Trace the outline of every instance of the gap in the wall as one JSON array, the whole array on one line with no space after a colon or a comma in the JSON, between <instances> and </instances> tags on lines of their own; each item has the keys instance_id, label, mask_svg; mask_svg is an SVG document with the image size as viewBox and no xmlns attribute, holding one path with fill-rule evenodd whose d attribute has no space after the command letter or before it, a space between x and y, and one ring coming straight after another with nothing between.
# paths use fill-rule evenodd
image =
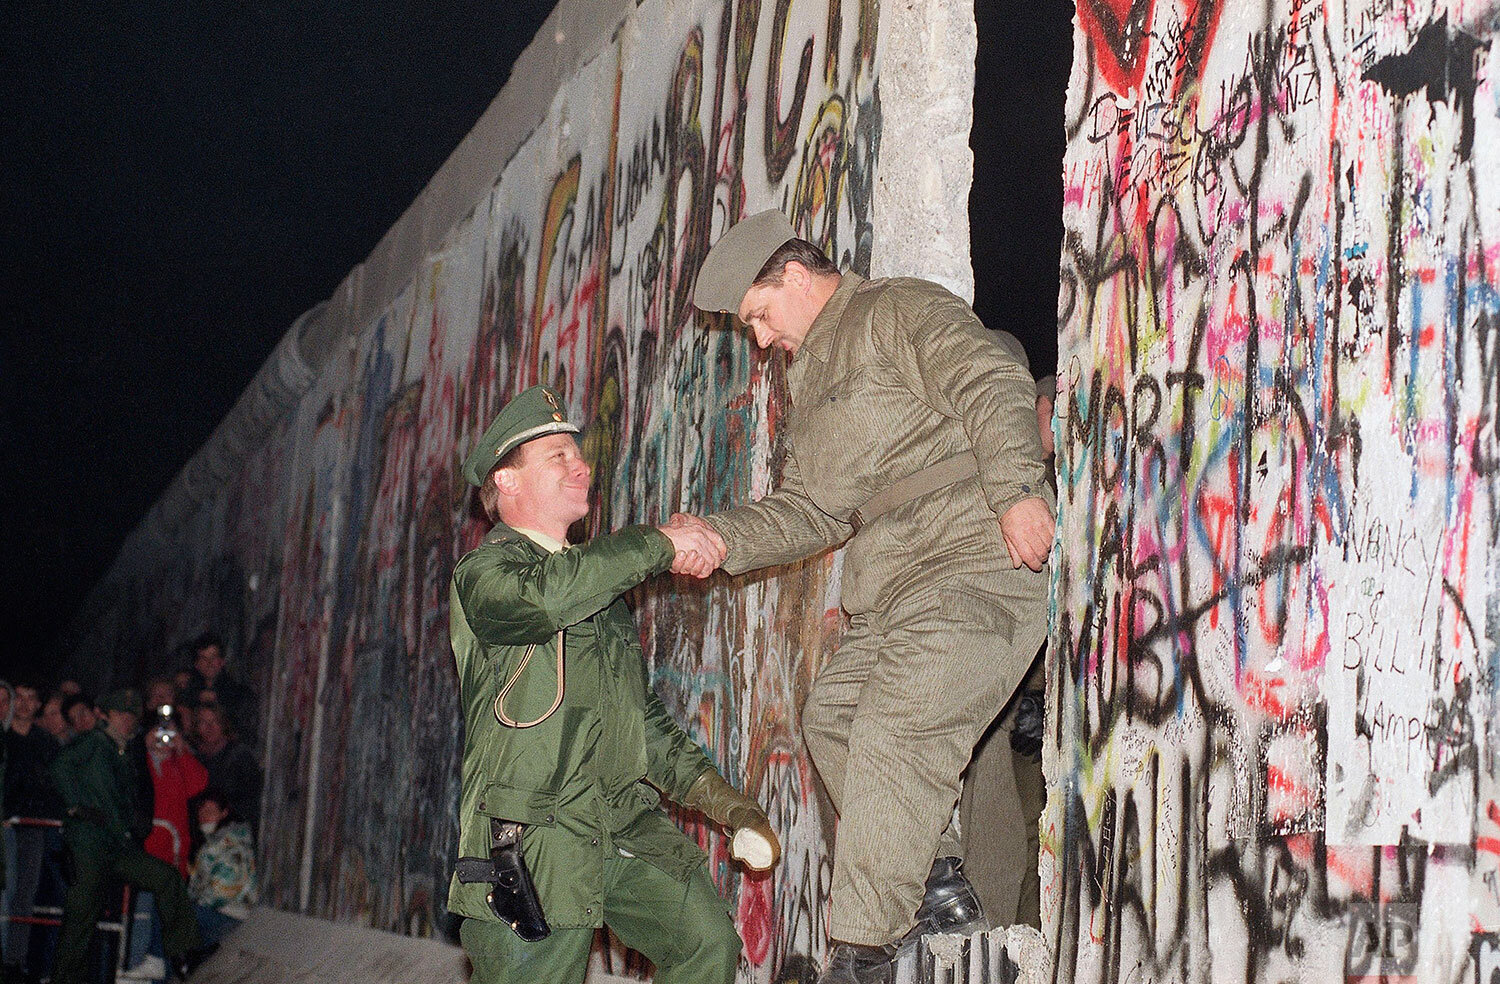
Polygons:
<instances>
[{"instance_id":1,"label":"gap in the wall","mask_svg":"<svg viewBox=\"0 0 1500 984\"><path fill-rule=\"evenodd\" d=\"M974 309L988 327L1011 331L1026 346L1034 375L1050 374L1056 365L1058 274L1062 232L1062 176L1064 105L1071 60L1073 6L1065 0L1036 0L1026 3L975 0L978 46L971 145L976 159L969 208L975 287Z\"/></svg>"}]
</instances>

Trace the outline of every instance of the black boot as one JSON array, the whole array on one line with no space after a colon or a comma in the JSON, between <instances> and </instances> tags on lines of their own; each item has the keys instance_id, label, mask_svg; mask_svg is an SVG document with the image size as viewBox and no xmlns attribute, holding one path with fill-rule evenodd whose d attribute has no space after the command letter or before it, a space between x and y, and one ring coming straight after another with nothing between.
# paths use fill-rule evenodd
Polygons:
<instances>
[{"instance_id":1,"label":"black boot","mask_svg":"<svg viewBox=\"0 0 1500 984\"><path fill-rule=\"evenodd\" d=\"M971 884L962 872L962 859L954 857L937 857L934 862L924 887L924 898L916 913L917 924L913 933L944 933L966 935L988 928L980 901Z\"/></svg>"},{"instance_id":2,"label":"black boot","mask_svg":"<svg viewBox=\"0 0 1500 984\"><path fill-rule=\"evenodd\" d=\"M826 968L818 979L818 984L889 984L893 979L892 960L895 954L895 946L873 946L833 941Z\"/></svg>"}]
</instances>

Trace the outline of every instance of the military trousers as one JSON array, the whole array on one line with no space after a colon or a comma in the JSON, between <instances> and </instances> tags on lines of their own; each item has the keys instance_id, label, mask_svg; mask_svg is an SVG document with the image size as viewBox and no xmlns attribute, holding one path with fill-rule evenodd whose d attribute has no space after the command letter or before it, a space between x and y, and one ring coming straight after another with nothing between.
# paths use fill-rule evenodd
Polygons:
<instances>
[{"instance_id":1,"label":"military trousers","mask_svg":"<svg viewBox=\"0 0 1500 984\"><path fill-rule=\"evenodd\" d=\"M854 615L841 645L815 681L803 710L802 727L808 749L839 815L830 896L830 938L844 942L880 946L901 938L913 925L928 873L951 820L960 792L960 779L977 742L1016 688L1037 648L1037 632L1025 632L980 577L970 580L959 578L910 591L881 610ZM943 854L959 853L958 844L943 843Z\"/></svg>"},{"instance_id":2,"label":"military trousers","mask_svg":"<svg viewBox=\"0 0 1500 984\"><path fill-rule=\"evenodd\" d=\"M175 868L135 846L108 847L92 837L70 842L74 873L65 898L53 980L54 984L80 984L87 979L87 958L90 940L104 903L104 894L112 877L154 894L163 925L163 945L168 958L180 957L199 947L201 942L192 904L188 897L185 883Z\"/></svg>"},{"instance_id":3,"label":"military trousers","mask_svg":"<svg viewBox=\"0 0 1500 984\"><path fill-rule=\"evenodd\" d=\"M987 919L993 927L1024 923L1040 929L1039 862L1040 837L1039 824L1046 796L1040 753L1014 749L1012 740L1017 700L1013 698L1001 716L989 727L978 744L964 778L959 808L965 873L980 898ZM1044 663L1039 653L1022 684L1022 689L1042 689Z\"/></svg>"},{"instance_id":4,"label":"military trousers","mask_svg":"<svg viewBox=\"0 0 1500 984\"><path fill-rule=\"evenodd\" d=\"M604 922L626 946L641 953L655 964L655 984L733 984L742 945L725 903L709 879L706 867L699 867L685 884L642 859L622 856L605 860ZM465 918L460 927L460 940L473 966L472 984L582 984L595 932L591 927L554 929L548 937L536 942L524 942L504 923Z\"/></svg>"}]
</instances>

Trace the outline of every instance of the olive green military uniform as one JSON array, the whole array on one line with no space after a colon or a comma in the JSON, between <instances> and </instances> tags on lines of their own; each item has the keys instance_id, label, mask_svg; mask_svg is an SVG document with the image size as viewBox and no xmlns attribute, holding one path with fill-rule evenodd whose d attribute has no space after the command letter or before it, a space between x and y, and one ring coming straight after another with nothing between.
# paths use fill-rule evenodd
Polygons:
<instances>
[{"instance_id":1,"label":"olive green military uniform","mask_svg":"<svg viewBox=\"0 0 1500 984\"><path fill-rule=\"evenodd\" d=\"M621 596L648 576L667 570L675 553L670 541L656 529L638 525L551 553L501 523L455 568L450 593L451 638L458 669L466 732L460 812L460 855L488 858L490 817L525 823L522 848L552 934L539 942L524 942L493 914L485 900L487 884L451 882L448 908L465 918L459 935L475 967L474 981L575 984L581 981L595 928L607 923L625 943L653 960L659 984L708 984L733 981L742 945L727 909L708 877L704 854L658 808L659 793L678 801L713 764L675 723L649 685L635 623ZM556 694L556 651L558 630L564 630L565 684L562 705L541 723L522 729L502 725L495 714L495 699L533 644L534 655L505 699L505 713L523 723L545 715Z\"/></svg>"},{"instance_id":2,"label":"olive green military uniform","mask_svg":"<svg viewBox=\"0 0 1500 984\"><path fill-rule=\"evenodd\" d=\"M1041 693L1044 675L1044 656L1039 653L1003 714L987 730L975 748L973 758L965 774L959 808L963 842L964 872L981 900L986 919L994 926L1025 924L1040 929L1039 859L1040 837L1039 824L1046 796L1040 751L1016 749L1012 739L1020 693L1030 690Z\"/></svg>"},{"instance_id":3,"label":"olive green military uniform","mask_svg":"<svg viewBox=\"0 0 1500 984\"><path fill-rule=\"evenodd\" d=\"M879 492L929 466L972 450L979 474L912 499L864 525L850 543L844 564L842 602L852 621L841 645L817 679L802 714L805 740L840 816L831 889L830 938L856 944L884 945L910 929L929 869L958 799L961 775L976 742L1020 681L1045 633L1047 574L1012 568L997 520L1023 497L1052 498L1043 478L1031 375L1015 338L985 329L967 304L937 284L913 279L867 280L847 272L808 330L787 373L792 407L786 423L790 451L780 488L757 502L708 517L730 547L724 570L735 573L793 561L839 543L855 532L849 518ZM959 853L957 844L943 844L943 854Z\"/></svg>"},{"instance_id":4,"label":"olive green military uniform","mask_svg":"<svg viewBox=\"0 0 1500 984\"><path fill-rule=\"evenodd\" d=\"M140 783L130 755L108 735L102 723L93 730L76 736L61 750L51 765L51 775L69 812L62 832L72 860L72 878L66 895L53 978L54 984L76 984L85 980L88 945L103 904L108 881L113 877L154 893L163 924L163 942L167 957L174 960L201 946L200 935L184 881L174 867L144 852L131 827L137 812L136 791Z\"/></svg>"}]
</instances>

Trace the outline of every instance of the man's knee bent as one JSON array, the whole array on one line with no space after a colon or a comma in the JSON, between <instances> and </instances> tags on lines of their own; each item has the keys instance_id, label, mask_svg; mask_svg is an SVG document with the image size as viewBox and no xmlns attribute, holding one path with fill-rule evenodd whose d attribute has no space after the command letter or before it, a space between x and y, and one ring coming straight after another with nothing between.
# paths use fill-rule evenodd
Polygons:
<instances>
[{"instance_id":1,"label":"man's knee bent","mask_svg":"<svg viewBox=\"0 0 1500 984\"><path fill-rule=\"evenodd\" d=\"M679 982L697 984L732 984L735 978L743 943L731 917L719 910L710 915L706 913L700 918L694 920L689 930L695 937L684 942L682 956L668 966L659 967L656 979L663 984L675 984Z\"/></svg>"},{"instance_id":2,"label":"man's knee bent","mask_svg":"<svg viewBox=\"0 0 1500 984\"><path fill-rule=\"evenodd\" d=\"M820 691L815 687L809 695L802 709L801 722L804 739L815 762L823 769L831 754L836 754L839 749L847 747L850 719L847 710L820 700Z\"/></svg>"}]
</instances>

